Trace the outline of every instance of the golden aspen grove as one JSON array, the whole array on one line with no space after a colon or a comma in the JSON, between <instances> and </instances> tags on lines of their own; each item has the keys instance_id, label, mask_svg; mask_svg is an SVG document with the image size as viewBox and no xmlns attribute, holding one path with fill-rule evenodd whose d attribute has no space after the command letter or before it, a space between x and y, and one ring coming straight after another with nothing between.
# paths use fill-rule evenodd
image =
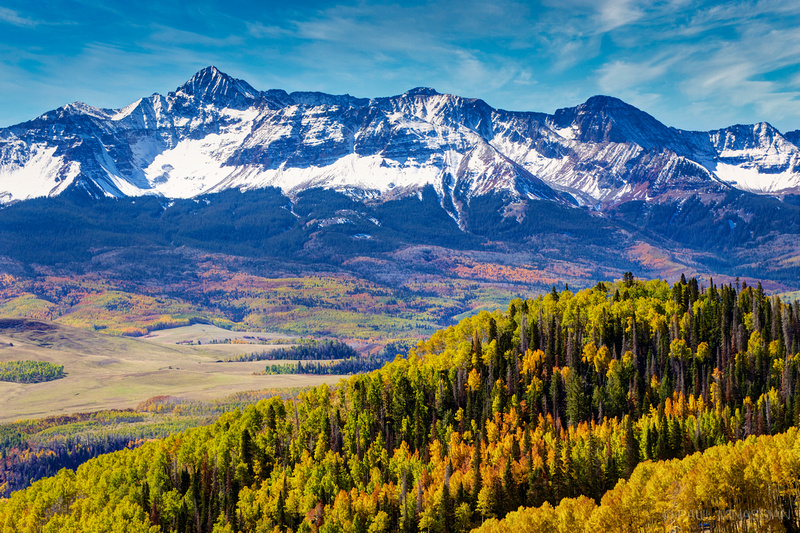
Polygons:
<instances>
[{"instance_id":1,"label":"golden aspen grove","mask_svg":"<svg viewBox=\"0 0 800 533\"><path fill-rule=\"evenodd\" d=\"M386 532L541 531L799 531L800 480L800 310L796 304L765 295L761 288L734 284L701 286L695 278L678 282L641 281L628 274L621 280L574 292L554 290L533 300L512 300L506 312L481 312L437 333L377 371L354 375L333 388L324 385L287 400L275 397L223 415L215 423L89 460L74 471L66 469L0 501L0 532L108 532Z\"/></svg>"}]
</instances>

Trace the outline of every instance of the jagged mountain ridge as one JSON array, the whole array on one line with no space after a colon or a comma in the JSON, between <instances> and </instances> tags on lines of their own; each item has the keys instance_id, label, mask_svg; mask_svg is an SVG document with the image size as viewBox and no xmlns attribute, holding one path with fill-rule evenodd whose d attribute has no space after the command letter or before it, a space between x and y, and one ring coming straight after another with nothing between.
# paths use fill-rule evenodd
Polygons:
<instances>
[{"instance_id":1,"label":"jagged mountain ridge","mask_svg":"<svg viewBox=\"0 0 800 533\"><path fill-rule=\"evenodd\" d=\"M498 110L479 100L438 93L430 88L417 88L398 96L369 99L310 92L260 91L209 66L167 96L154 94L119 110L100 109L79 103L70 104L24 123L0 130L0 203L59 194L69 189L83 189L96 196L133 196L151 194L180 199L231 188L248 189L276 186L289 195L313 187L332 188L362 200L383 201L419 193L425 186L433 186L444 208L458 221L473 197L492 195L504 196L507 206L537 198L568 205L588 205L605 211L633 200L654 204L679 200L689 195L719 200L734 187L762 194L777 195L800 192L800 151L795 144L797 131L783 135L766 123L708 132L689 132L665 126L651 116L613 97L597 96L580 105L549 114Z\"/></svg>"}]
</instances>

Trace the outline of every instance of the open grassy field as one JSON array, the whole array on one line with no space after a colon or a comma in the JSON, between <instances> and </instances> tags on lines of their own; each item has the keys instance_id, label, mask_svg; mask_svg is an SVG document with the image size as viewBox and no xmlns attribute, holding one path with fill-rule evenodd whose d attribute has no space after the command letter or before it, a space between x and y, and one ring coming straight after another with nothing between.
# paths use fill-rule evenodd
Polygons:
<instances>
[{"instance_id":1,"label":"open grassy field","mask_svg":"<svg viewBox=\"0 0 800 533\"><path fill-rule=\"evenodd\" d=\"M237 331L227 330L211 324L194 324L192 325L155 331L142 338L149 341L167 344L174 344L180 342L194 342L206 345L214 341L230 340L244 342L240 346L251 348L255 344L278 342L283 344L298 338L277 333Z\"/></svg>"},{"instance_id":2,"label":"open grassy field","mask_svg":"<svg viewBox=\"0 0 800 533\"><path fill-rule=\"evenodd\" d=\"M297 337L276 333L240 331L232 331L208 324L194 324L189 326L184 326L156 331L140 338L145 341L165 346L191 349L189 353L197 353L224 360L241 355L272 350L296 345L301 339Z\"/></svg>"},{"instance_id":3,"label":"open grassy field","mask_svg":"<svg viewBox=\"0 0 800 533\"><path fill-rule=\"evenodd\" d=\"M169 395L198 400L222 397L236 392L269 388L298 387L339 382L340 376L282 375L272 376L252 375L264 369L264 362L216 363L221 357L276 347L262 344L210 344L192 345L174 344L181 340L232 338L233 332L209 326L198 325L161 331L146 339L111 336L50 322L19 319L2 319L0 323L0 361L23 360L45 361L63 365L67 377L46 383L26 384L0 382L0 422L60 414L135 407L140 402L157 395ZM234 335L265 337L269 334L239 332Z\"/></svg>"}]
</instances>

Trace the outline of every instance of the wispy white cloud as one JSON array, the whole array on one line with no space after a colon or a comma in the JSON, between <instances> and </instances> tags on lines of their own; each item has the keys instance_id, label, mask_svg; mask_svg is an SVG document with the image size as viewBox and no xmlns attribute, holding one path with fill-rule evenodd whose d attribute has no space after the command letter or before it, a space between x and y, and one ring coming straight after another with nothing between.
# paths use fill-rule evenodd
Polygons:
<instances>
[{"instance_id":1,"label":"wispy white cloud","mask_svg":"<svg viewBox=\"0 0 800 533\"><path fill-rule=\"evenodd\" d=\"M179 46L193 46L224 47L237 46L243 44L243 37L236 35L228 35L224 37L213 37L200 33L177 29L172 27L159 25L153 25L153 31L149 35L146 42Z\"/></svg>"},{"instance_id":2,"label":"wispy white cloud","mask_svg":"<svg viewBox=\"0 0 800 533\"><path fill-rule=\"evenodd\" d=\"M672 126L705 128L733 121L765 120L800 127L800 32L800 4L795 0L535 0L423 0L405 3L376 0L340 0L317 10L297 4L281 9L250 9L246 12L204 0L187 4L167 0L136 11L119 0L78 0L78 25L66 33L49 21L66 19L62 10L51 16L43 8L0 7L0 27L36 28L37 40L25 43L0 40L0 85L7 100L16 100L15 109L0 107L0 115L17 112L29 92L38 95L34 106L80 98L94 105L119 106L150 92L172 90L200 68L211 63L259 88L344 92L364 96L394 95L416 85L434 86L438 90L483 98L496 107L549 111L577 103L598 92L617 96L645 109ZM58 47L49 44L51 34L60 38Z\"/></svg>"},{"instance_id":3,"label":"wispy white cloud","mask_svg":"<svg viewBox=\"0 0 800 533\"><path fill-rule=\"evenodd\" d=\"M708 6L701 3L697 6L690 4L680 6L683 13L683 23L674 25L677 33L687 36L693 36L725 27L734 27L743 28L762 20L768 20L774 23L779 24L788 22L787 17L792 17L800 15L800 3L793 0L769 0L747 1L710 2Z\"/></svg>"},{"instance_id":4,"label":"wispy white cloud","mask_svg":"<svg viewBox=\"0 0 800 533\"><path fill-rule=\"evenodd\" d=\"M0 6L0 21L20 27L27 28L32 28L38 26L42 22L37 20L27 17L14 10Z\"/></svg>"},{"instance_id":5,"label":"wispy white cloud","mask_svg":"<svg viewBox=\"0 0 800 533\"><path fill-rule=\"evenodd\" d=\"M252 22L248 21L246 24L247 32L249 35L258 39L267 38L272 39L286 37L290 37L294 34L291 30L277 26L271 25L265 25L259 22Z\"/></svg>"},{"instance_id":6,"label":"wispy white cloud","mask_svg":"<svg viewBox=\"0 0 800 533\"><path fill-rule=\"evenodd\" d=\"M633 87L637 87L643 84L663 76L669 68L669 62L659 62L635 63L618 60L605 65L599 70L599 75L598 84L600 89L609 94L618 94L627 90Z\"/></svg>"},{"instance_id":7,"label":"wispy white cloud","mask_svg":"<svg viewBox=\"0 0 800 533\"><path fill-rule=\"evenodd\" d=\"M796 58L800 57L800 36L789 30L750 32L739 41L722 43L714 52L705 57L696 59L681 72L680 89L687 98L694 101L701 100L719 101L723 106L737 108L749 108L751 120L795 120L800 127L800 91L792 78L770 80L767 75L772 71L797 64Z\"/></svg>"},{"instance_id":8,"label":"wispy white cloud","mask_svg":"<svg viewBox=\"0 0 800 533\"><path fill-rule=\"evenodd\" d=\"M606 35L614 46L606 45L598 65L592 69L597 90L620 97L638 106L649 105L652 112L673 125L694 128L721 127L726 125L724 121L751 122L765 120L782 123L785 130L793 120L800 127L800 102L798 98L798 81L794 74L800 67L800 34L796 31L800 6L795 2L771 0L756 2L732 2L699 6L673 2L652 5L629 27L618 27Z\"/></svg>"},{"instance_id":9,"label":"wispy white cloud","mask_svg":"<svg viewBox=\"0 0 800 533\"><path fill-rule=\"evenodd\" d=\"M164 94L183 83L197 70L213 62L222 63L221 56L174 47L167 49L142 49L99 43L89 43L74 57L51 56L40 50L24 50L0 45L0 57L13 59L0 60L0 91L6 99L16 104L7 109L0 106L0 127L24 121L73 101L82 101L97 107L120 108L156 91ZM36 72L29 69L31 64L37 64Z\"/></svg>"},{"instance_id":10,"label":"wispy white cloud","mask_svg":"<svg viewBox=\"0 0 800 533\"><path fill-rule=\"evenodd\" d=\"M662 58L657 60L653 60L642 63L636 63L618 60L605 65L599 70L598 85L600 92L620 98L633 105L646 110L650 110L656 108L662 99L662 95L652 87L651 81L662 79L675 62L676 58Z\"/></svg>"},{"instance_id":11,"label":"wispy white cloud","mask_svg":"<svg viewBox=\"0 0 800 533\"><path fill-rule=\"evenodd\" d=\"M628 25L642 18L644 15L643 11L639 8L633 0L610 0L597 3L599 20L603 23L600 27L600 32L605 33L620 27Z\"/></svg>"},{"instance_id":12,"label":"wispy white cloud","mask_svg":"<svg viewBox=\"0 0 800 533\"><path fill-rule=\"evenodd\" d=\"M0 21L17 26L21 28L34 28L42 22L22 15L19 11L15 11L6 7L0 7Z\"/></svg>"},{"instance_id":13,"label":"wispy white cloud","mask_svg":"<svg viewBox=\"0 0 800 533\"><path fill-rule=\"evenodd\" d=\"M391 4L368 2L327 8L308 17L272 24L248 23L248 35L269 42L294 43L290 52L305 73L295 77L319 83L355 83L355 90L370 91L388 82L398 91L419 83L445 90L480 96L497 105L506 107L541 102L569 105L598 92L619 96L637 106L646 106L679 126L698 126L711 119L692 112L708 102L707 109L741 107L764 113L781 105L792 111L800 74L790 80L763 80L765 73L797 63L800 56L787 32L794 32L800 4L786 0L761 0L699 3L688 0L543 0L537 3L471 1L460 3L449 0L419 4ZM734 59L734 65L726 65L726 57Z\"/></svg>"},{"instance_id":14,"label":"wispy white cloud","mask_svg":"<svg viewBox=\"0 0 800 533\"><path fill-rule=\"evenodd\" d=\"M530 83L530 67L497 53L496 46L485 47L486 39L500 39L504 42L514 42L517 50L529 47L531 29L522 23L508 24L507 9L523 14L527 9L524 5L508 2L501 3L467 2L457 4L453 1L429 5L361 4L324 10L306 19L289 21L279 26L248 24L248 33L268 46L277 42L284 48L290 48L293 63L306 73L324 70L324 76L301 74L297 76L306 80L324 78L330 84L354 81L357 85L351 91L379 90L368 95L399 93L415 85L430 85L445 91L486 92L517 79L521 72L528 72L521 80ZM391 89L373 89L390 81Z\"/></svg>"}]
</instances>

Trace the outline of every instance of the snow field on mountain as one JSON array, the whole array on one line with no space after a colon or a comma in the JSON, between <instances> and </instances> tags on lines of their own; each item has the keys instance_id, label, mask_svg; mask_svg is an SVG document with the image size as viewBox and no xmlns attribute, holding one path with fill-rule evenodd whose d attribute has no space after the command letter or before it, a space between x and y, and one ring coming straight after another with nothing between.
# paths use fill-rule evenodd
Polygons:
<instances>
[{"instance_id":1,"label":"snow field on mountain","mask_svg":"<svg viewBox=\"0 0 800 533\"><path fill-rule=\"evenodd\" d=\"M22 200L50 194L54 195L59 193L71 184L79 172L79 164L74 162L65 163L64 158L54 155L57 148L40 145L34 145L29 148L30 152L25 160L18 162L6 162L0 163L0 204L13 200Z\"/></svg>"},{"instance_id":2,"label":"snow field on mountain","mask_svg":"<svg viewBox=\"0 0 800 533\"><path fill-rule=\"evenodd\" d=\"M738 166L730 164L718 163L714 173L722 180L740 189L756 193L763 192L771 193L800 188L800 176L789 169L779 173L773 174L759 172L758 167L746 166Z\"/></svg>"}]
</instances>

